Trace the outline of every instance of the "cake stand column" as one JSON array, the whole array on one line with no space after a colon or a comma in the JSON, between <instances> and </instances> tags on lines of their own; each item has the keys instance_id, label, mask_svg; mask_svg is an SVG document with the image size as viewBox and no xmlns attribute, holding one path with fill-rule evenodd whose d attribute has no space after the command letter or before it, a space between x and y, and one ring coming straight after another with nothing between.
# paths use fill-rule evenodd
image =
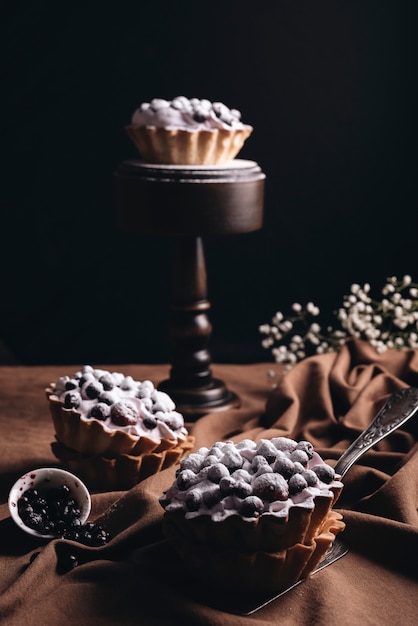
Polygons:
<instances>
[{"instance_id":1,"label":"cake stand column","mask_svg":"<svg viewBox=\"0 0 418 626\"><path fill-rule=\"evenodd\" d=\"M229 390L221 380L213 378L211 370L211 357L209 347L212 328L208 315L210 304L207 298L207 277L202 237L178 237L175 242L172 281L172 298L170 332L172 347L170 378L160 383L159 389L167 392L175 401L180 410L186 415L198 416L211 411L218 411L239 406L239 400L236 394Z\"/></svg>"},{"instance_id":2,"label":"cake stand column","mask_svg":"<svg viewBox=\"0 0 418 626\"><path fill-rule=\"evenodd\" d=\"M158 388L170 394L180 411L191 420L213 411L220 411L239 406L239 397L228 389L223 381L212 377L209 344L212 328L208 315L210 304L207 298L207 274L202 237L206 235L226 235L252 232L262 227L265 175L254 161L237 160L221 166L154 165L135 160L123 162L115 174L115 199L117 224L122 228L142 233L169 235L174 238L170 334L172 345L170 377L159 384Z\"/></svg>"}]
</instances>

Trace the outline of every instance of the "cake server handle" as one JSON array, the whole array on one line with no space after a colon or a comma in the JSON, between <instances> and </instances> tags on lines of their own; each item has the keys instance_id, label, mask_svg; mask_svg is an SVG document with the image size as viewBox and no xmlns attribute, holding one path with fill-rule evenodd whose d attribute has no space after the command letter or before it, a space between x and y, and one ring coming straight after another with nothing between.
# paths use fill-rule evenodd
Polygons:
<instances>
[{"instance_id":1,"label":"cake server handle","mask_svg":"<svg viewBox=\"0 0 418 626\"><path fill-rule=\"evenodd\" d=\"M341 456L334 467L335 472L343 477L351 467L363 454L377 443L393 432L415 415L418 410L418 388L408 387L397 391L393 393L383 406L369 425L357 438Z\"/></svg>"}]
</instances>

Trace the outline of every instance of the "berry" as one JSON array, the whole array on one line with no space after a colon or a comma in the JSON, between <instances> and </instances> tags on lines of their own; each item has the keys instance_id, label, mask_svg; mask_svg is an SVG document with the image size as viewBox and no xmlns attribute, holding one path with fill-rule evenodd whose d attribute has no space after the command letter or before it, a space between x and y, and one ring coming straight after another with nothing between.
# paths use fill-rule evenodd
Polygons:
<instances>
[{"instance_id":1,"label":"berry","mask_svg":"<svg viewBox=\"0 0 418 626\"><path fill-rule=\"evenodd\" d=\"M263 439L258 442L256 450L257 454L261 455L266 458L268 463L273 463L277 456L278 452L276 447L271 441L266 439Z\"/></svg>"},{"instance_id":2,"label":"berry","mask_svg":"<svg viewBox=\"0 0 418 626\"><path fill-rule=\"evenodd\" d=\"M104 402L99 402L92 407L88 416L90 418L94 418L98 420L103 421L107 419L110 415L111 410L109 405Z\"/></svg>"},{"instance_id":3,"label":"berry","mask_svg":"<svg viewBox=\"0 0 418 626\"><path fill-rule=\"evenodd\" d=\"M201 123L205 121L207 117L206 113L202 110L198 109L200 110L195 110L194 115L193 113L193 118L196 122Z\"/></svg>"},{"instance_id":4,"label":"berry","mask_svg":"<svg viewBox=\"0 0 418 626\"><path fill-rule=\"evenodd\" d=\"M250 495L243 500L240 506L240 514L244 517L257 517L262 514L264 510L264 506L263 502L258 496Z\"/></svg>"},{"instance_id":5,"label":"berry","mask_svg":"<svg viewBox=\"0 0 418 626\"><path fill-rule=\"evenodd\" d=\"M185 501L185 505L187 510L191 512L193 512L198 511L202 504L202 496L201 492L197 491L190 491L187 495Z\"/></svg>"},{"instance_id":6,"label":"berry","mask_svg":"<svg viewBox=\"0 0 418 626\"><path fill-rule=\"evenodd\" d=\"M276 460L273 466L273 470L278 473L282 475L285 479L289 479L294 473L294 464L292 460L284 455L279 455Z\"/></svg>"},{"instance_id":7,"label":"berry","mask_svg":"<svg viewBox=\"0 0 418 626\"><path fill-rule=\"evenodd\" d=\"M253 494L256 495L262 499L271 502L278 500L287 500L289 494L289 490L287 482L280 474L274 472L262 474L255 478L253 485Z\"/></svg>"},{"instance_id":8,"label":"berry","mask_svg":"<svg viewBox=\"0 0 418 626\"><path fill-rule=\"evenodd\" d=\"M296 450L303 450L307 455L310 460L313 456L314 450L312 443L303 440L298 443L296 447Z\"/></svg>"},{"instance_id":9,"label":"berry","mask_svg":"<svg viewBox=\"0 0 418 626\"><path fill-rule=\"evenodd\" d=\"M231 473L236 470L241 468L243 464L243 458L237 450L232 448L230 449L226 449L225 453L222 456L220 460L228 469Z\"/></svg>"},{"instance_id":10,"label":"berry","mask_svg":"<svg viewBox=\"0 0 418 626\"><path fill-rule=\"evenodd\" d=\"M148 416L143 419L143 424L147 429L151 430L157 426L157 419L153 416Z\"/></svg>"},{"instance_id":11,"label":"berry","mask_svg":"<svg viewBox=\"0 0 418 626\"><path fill-rule=\"evenodd\" d=\"M94 399L98 398L103 391L103 385L97 380L93 379L88 381L83 385L82 390L82 397L85 397L87 399Z\"/></svg>"},{"instance_id":12,"label":"berry","mask_svg":"<svg viewBox=\"0 0 418 626\"><path fill-rule=\"evenodd\" d=\"M242 480L241 480L239 481L238 481L233 489L233 494L237 496L239 498L246 498L246 497L251 495L252 493L252 488L250 484Z\"/></svg>"},{"instance_id":13,"label":"berry","mask_svg":"<svg viewBox=\"0 0 418 626\"><path fill-rule=\"evenodd\" d=\"M165 416L161 419L171 430L175 431L181 429L184 423L182 416L178 413L172 413L166 416Z\"/></svg>"},{"instance_id":14,"label":"berry","mask_svg":"<svg viewBox=\"0 0 418 626\"><path fill-rule=\"evenodd\" d=\"M194 483L196 476L192 470L185 469L187 470L181 470L178 474L176 480L178 488L183 491L186 490Z\"/></svg>"},{"instance_id":15,"label":"berry","mask_svg":"<svg viewBox=\"0 0 418 626\"><path fill-rule=\"evenodd\" d=\"M109 373L105 373L99 378L99 382L103 385L103 389L106 391L109 391L115 387L115 382L113 376Z\"/></svg>"},{"instance_id":16,"label":"berry","mask_svg":"<svg viewBox=\"0 0 418 626\"><path fill-rule=\"evenodd\" d=\"M119 401L114 404L111 408L111 418L113 422L117 425L121 426L134 425L137 423L139 416L139 412L133 403L125 401Z\"/></svg>"},{"instance_id":17,"label":"berry","mask_svg":"<svg viewBox=\"0 0 418 626\"><path fill-rule=\"evenodd\" d=\"M109 405L109 406L113 404L117 401L117 397L111 390L107 391L102 392L98 398L98 402L101 402Z\"/></svg>"},{"instance_id":18,"label":"berry","mask_svg":"<svg viewBox=\"0 0 418 626\"><path fill-rule=\"evenodd\" d=\"M206 507L210 508L214 506L219 503L223 496L220 489L218 485L213 484L204 491L203 496L203 501Z\"/></svg>"},{"instance_id":19,"label":"berry","mask_svg":"<svg viewBox=\"0 0 418 626\"><path fill-rule=\"evenodd\" d=\"M69 409L73 408L77 408L80 406L81 402L81 397L79 393L73 391L69 391L65 394L64 399L64 407Z\"/></svg>"},{"instance_id":20,"label":"berry","mask_svg":"<svg viewBox=\"0 0 418 626\"><path fill-rule=\"evenodd\" d=\"M306 481L308 486L313 487L317 486L319 481L317 474L314 471L310 470L303 470L302 475Z\"/></svg>"},{"instance_id":21,"label":"berry","mask_svg":"<svg viewBox=\"0 0 418 626\"><path fill-rule=\"evenodd\" d=\"M226 466L221 463L216 462L209 467L208 471L207 478L214 483L219 484L222 478L229 476L229 471Z\"/></svg>"},{"instance_id":22,"label":"berry","mask_svg":"<svg viewBox=\"0 0 418 626\"><path fill-rule=\"evenodd\" d=\"M252 469L254 473L258 471L260 467L264 465L268 465L268 461L265 458L265 457L260 454L256 454L258 455L255 455L252 461Z\"/></svg>"},{"instance_id":23,"label":"berry","mask_svg":"<svg viewBox=\"0 0 418 626\"><path fill-rule=\"evenodd\" d=\"M334 480L335 476L334 470L331 466L323 464L325 465L316 465L311 468L316 474L320 480L326 484L330 484Z\"/></svg>"},{"instance_id":24,"label":"berry","mask_svg":"<svg viewBox=\"0 0 418 626\"><path fill-rule=\"evenodd\" d=\"M306 467L308 463L309 459L307 452L301 449L296 448L291 454L290 457L293 462L297 462L301 464L304 467Z\"/></svg>"},{"instance_id":25,"label":"berry","mask_svg":"<svg viewBox=\"0 0 418 626\"><path fill-rule=\"evenodd\" d=\"M289 493L292 495L299 493L308 486L308 484L302 474L297 473L292 476L289 480L288 485L289 483Z\"/></svg>"},{"instance_id":26,"label":"berry","mask_svg":"<svg viewBox=\"0 0 418 626\"><path fill-rule=\"evenodd\" d=\"M219 483L219 486L223 496L232 494L236 485L236 483L235 479L231 476L224 476L226 477L222 477Z\"/></svg>"}]
</instances>

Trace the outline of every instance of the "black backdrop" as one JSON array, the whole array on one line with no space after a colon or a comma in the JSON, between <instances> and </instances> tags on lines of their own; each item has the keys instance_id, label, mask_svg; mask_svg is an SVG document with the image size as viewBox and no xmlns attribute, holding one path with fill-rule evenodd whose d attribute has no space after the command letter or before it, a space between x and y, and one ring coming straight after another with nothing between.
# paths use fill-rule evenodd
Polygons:
<instances>
[{"instance_id":1,"label":"black backdrop","mask_svg":"<svg viewBox=\"0 0 418 626\"><path fill-rule=\"evenodd\" d=\"M1 134L1 275L0 336L25 363L116 362L156 362L169 360L168 331L171 240L118 232L113 219L112 176L120 161L137 156L123 129L136 106L153 97L195 96L219 100L242 111L243 120L255 128L239 156L258 162L266 174L265 223L263 230L249 235L205 239L212 332L211 350L214 361L247 362L268 358L257 327L294 302L314 301L328 318L354 282L370 282L380 288L388 275L409 273L418 280L415 128L415 59L413 2L398 0L277 0L273 1L215 0L210 3L124 0L117 2L15 2L3 7L0 32L2 97Z\"/></svg>"}]
</instances>

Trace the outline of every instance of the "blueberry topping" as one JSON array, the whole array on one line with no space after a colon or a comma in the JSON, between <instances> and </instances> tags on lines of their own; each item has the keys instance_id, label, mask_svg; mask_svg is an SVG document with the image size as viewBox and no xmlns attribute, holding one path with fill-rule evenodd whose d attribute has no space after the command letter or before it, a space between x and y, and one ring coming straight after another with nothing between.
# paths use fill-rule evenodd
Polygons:
<instances>
[{"instance_id":1,"label":"blueberry topping","mask_svg":"<svg viewBox=\"0 0 418 626\"><path fill-rule=\"evenodd\" d=\"M306 481L308 486L310 487L314 487L318 485L319 480L317 474L312 470L303 470L302 475Z\"/></svg>"},{"instance_id":2,"label":"blueberry topping","mask_svg":"<svg viewBox=\"0 0 418 626\"><path fill-rule=\"evenodd\" d=\"M279 474L273 472L271 473L266 473L259 476L253 481L253 494L258 496L262 499L271 502L277 500L287 500L289 493L288 482Z\"/></svg>"},{"instance_id":3,"label":"blueberry topping","mask_svg":"<svg viewBox=\"0 0 418 626\"><path fill-rule=\"evenodd\" d=\"M70 391L65 394L64 399L64 407L69 409L73 408L77 408L80 406L81 402L81 397L79 393L77 392Z\"/></svg>"},{"instance_id":4,"label":"blueberry topping","mask_svg":"<svg viewBox=\"0 0 418 626\"><path fill-rule=\"evenodd\" d=\"M106 391L109 391L115 387L115 383L113 378L111 374L109 373L105 373L99 378L99 382L103 385L103 389Z\"/></svg>"},{"instance_id":5,"label":"blueberry topping","mask_svg":"<svg viewBox=\"0 0 418 626\"><path fill-rule=\"evenodd\" d=\"M90 411L88 417L98 419L96 420L102 421L106 420L109 416L111 411L110 407L107 403L103 402L99 402L99 403L93 406Z\"/></svg>"},{"instance_id":6,"label":"blueberry topping","mask_svg":"<svg viewBox=\"0 0 418 626\"><path fill-rule=\"evenodd\" d=\"M189 488L194 482L195 476L196 476L192 470L186 470L188 469L184 470L181 470L178 474L176 480L177 485L180 490L185 490Z\"/></svg>"},{"instance_id":7,"label":"blueberry topping","mask_svg":"<svg viewBox=\"0 0 418 626\"><path fill-rule=\"evenodd\" d=\"M227 467L221 463L215 463L209 467L208 471L207 478L214 483L219 484L222 478L229 476L229 472Z\"/></svg>"},{"instance_id":8,"label":"blueberry topping","mask_svg":"<svg viewBox=\"0 0 418 626\"><path fill-rule=\"evenodd\" d=\"M151 416L148 416L143 419L143 424L145 427L146 428L150 430L154 429L157 425L157 420L155 417Z\"/></svg>"},{"instance_id":9,"label":"blueberry topping","mask_svg":"<svg viewBox=\"0 0 418 626\"><path fill-rule=\"evenodd\" d=\"M175 431L180 429L183 425L183 419L180 414L176 413L170 413L165 415L164 414L158 415L156 414L171 430Z\"/></svg>"},{"instance_id":10,"label":"blueberry topping","mask_svg":"<svg viewBox=\"0 0 418 626\"><path fill-rule=\"evenodd\" d=\"M107 391L102 392L98 398L98 402L106 403L106 404L110 405L114 404L117 400L116 396L113 394L111 390Z\"/></svg>"},{"instance_id":11,"label":"blueberry topping","mask_svg":"<svg viewBox=\"0 0 418 626\"><path fill-rule=\"evenodd\" d=\"M237 496L239 498L246 498L246 497L251 495L252 493L252 486L248 483L244 481L240 480L241 481L238 481L233 489L233 494Z\"/></svg>"},{"instance_id":12,"label":"blueberry topping","mask_svg":"<svg viewBox=\"0 0 418 626\"><path fill-rule=\"evenodd\" d=\"M94 399L98 397L103 391L103 385L98 381L93 379L93 380L87 382L83 385L82 390L82 395L89 399Z\"/></svg>"},{"instance_id":13,"label":"blueberry topping","mask_svg":"<svg viewBox=\"0 0 418 626\"><path fill-rule=\"evenodd\" d=\"M196 110L193 115L193 118L196 122L200 123L205 121L207 117L207 115L204 111L200 110Z\"/></svg>"},{"instance_id":14,"label":"blueberry topping","mask_svg":"<svg viewBox=\"0 0 418 626\"><path fill-rule=\"evenodd\" d=\"M186 498L185 503L187 510L191 512L199 510L202 504L202 496L200 492L196 491L191 491L187 494Z\"/></svg>"},{"instance_id":15,"label":"blueberry topping","mask_svg":"<svg viewBox=\"0 0 418 626\"><path fill-rule=\"evenodd\" d=\"M120 401L112 405L111 410L111 418L113 422L117 425L121 426L134 425L137 423L139 416L139 412L137 408L132 403L128 402Z\"/></svg>"},{"instance_id":16,"label":"blueberry topping","mask_svg":"<svg viewBox=\"0 0 418 626\"><path fill-rule=\"evenodd\" d=\"M260 467L264 465L268 465L268 462L266 458L260 454L254 456L252 463L252 471L257 472Z\"/></svg>"},{"instance_id":17,"label":"blueberry topping","mask_svg":"<svg viewBox=\"0 0 418 626\"><path fill-rule=\"evenodd\" d=\"M297 450L303 450L307 455L310 460L313 456L314 450L312 443L303 440L298 443L296 447Z\"/></svg>"},{"instance_id":18,"label":"blueberry topping","mask_svg":"<svg viewBox=\"0 0 418 626\"><path fill-rule=\"evenodd\" d=\"M273 470L278 473L282 475L285 479L289 479L294 473L294 465L293 461L289 458L283 455L279 455L276 460L273 466Z\"/></svg>"},{"instance_id":19,"label":"blueberry topping","mask_svg":"<svg viewBox=\"0 0 418 626\"><path fill-rule=\"evenodd\" d=\"M330 465L320 465L315 465L312 469L317 475L320 480L326 484L330 484L334 480L335 476L334 470Z\"/></svg>"},{"instance_id":20,"label":"blueberry topping","mask_svg":"<svg viewBox=\"0 0 418 626\"><path fill-rule=\"evenodd\" d=\"M235 480L232 476L224 476L226 477L222 477L219 483L219 486L223 495L227 495L232 494L234 489L236 485L236 481Z\"/></svg>"},{"instance_id":21,"label":"blueberry topping","mask_svg":"<svg viewBox=\"0 0 418 626\"><path fill-rule=\"evenodd\" d=\"M292 495L299 493L309 485L303 476L304 475L297 473L299 474L294 474L289 480L288 482L289 486L289 493Z\"/></svg>"},{"instance_id":22,"label":"blueberry topping","mask_svg":"<svg viewBox=\"0 0 418 626\"><path fill-rule=\"evenodd\" d=\"M263 502L260 498L256 496L250 495L243 500L240 506L240 514L244 517L256 517L262 514L264 510L264 506Z\"/></svg>"},{"instance_id":23,"label":"blueberry topping","mask_svg":"<svg viewBox=\"0 0 418 626\"><path fill-rule=\"evenodd\" d=\"M301 449L296 448L291 454L290 457L292 461L296 463L296 462L300 463L303 467L306 467L308 463L309 459L307 452Z\"/></svg>"},{"instance_id":24,"label":"blueberry topping","mask_svg":"<svg viewBox=\"0 0 418 626\"><path fill-rule=\"evenodd\" d=\"M223 496L220 489L218 485L213 484L205 490L202 496L203 497L203 501L206 507L210 508L216 505L221 500Z\"/></svg>"}]
</instances>

